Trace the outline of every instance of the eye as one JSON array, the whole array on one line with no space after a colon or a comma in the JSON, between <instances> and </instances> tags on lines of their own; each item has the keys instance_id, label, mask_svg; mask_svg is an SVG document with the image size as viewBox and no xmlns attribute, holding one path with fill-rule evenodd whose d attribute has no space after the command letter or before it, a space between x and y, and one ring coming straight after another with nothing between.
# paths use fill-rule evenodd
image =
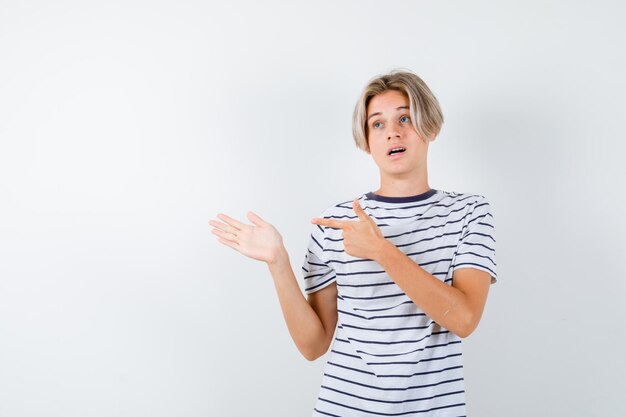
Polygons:
<instances>
[{"instance_id":1,"label":"eye","mask_svg":"<svg viewBox=\"0 0 626 417\"><path fill-rule=\"evenodd\" d=\"M405 115L400 118L400 123L408 123L410 121L410 117L407 115Z\"/></svg>"},{"instance_id":2,"label":"eye","mask_svg":"<svg viewBox=\"0 0 626 417\"><path fill-rule=\"evenodd\" d=\"M373 123L372 126L375 129L377 129L382 126L382 123L378 121L377 121Z\"/></svg>"}]
</instances>

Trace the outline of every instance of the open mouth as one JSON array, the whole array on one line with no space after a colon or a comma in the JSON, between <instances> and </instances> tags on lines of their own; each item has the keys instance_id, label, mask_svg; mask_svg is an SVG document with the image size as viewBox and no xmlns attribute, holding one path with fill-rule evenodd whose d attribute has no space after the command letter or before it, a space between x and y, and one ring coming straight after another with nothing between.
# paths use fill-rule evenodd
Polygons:
<instances>
[{"instance_id":1,"label":"open mouth","mask_svg":"<svg viewBox=\"0 0 626 417\"><path fill-rule=\"evenodd\" d=\"M399 147L391 149L388 153L389 156L392 155L404 152L406 149L402 147Z\"/></svg>"}]
</instances>

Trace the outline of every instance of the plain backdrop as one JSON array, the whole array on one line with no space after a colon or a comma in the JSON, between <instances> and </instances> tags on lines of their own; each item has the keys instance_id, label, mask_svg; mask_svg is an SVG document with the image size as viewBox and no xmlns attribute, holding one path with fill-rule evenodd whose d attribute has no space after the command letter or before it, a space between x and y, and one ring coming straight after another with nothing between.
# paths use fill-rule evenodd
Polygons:
<instances>
[{"instance_id":1,"label":"plain backdrop","mask_svg":"<svg viewBox=\"0 0 626 417\"><path fill-rule=\"evenodd\" d=\"M379 174L372 158L355 147L351 134L351 115L360 91L371 77L398 67L412 69L424 79L440 101L445 117L443 130L429 151L429 184L432 188L485 195L492 204L496 227L499 282L492 286L481 325L464 343L468 412L473 417L581 416L624 416L626 384L624 278L626 93L626 6L620 1L220 1L0 1L0 417L209 416L308 416L318 394L325 358L310 363L299 355L286 329L267 267L218 243L207 222L221 212L243 221L250 209L280 229L298 279L311 228L310 219L329 206L379 188Z\"/></svg>"}]
</instances>

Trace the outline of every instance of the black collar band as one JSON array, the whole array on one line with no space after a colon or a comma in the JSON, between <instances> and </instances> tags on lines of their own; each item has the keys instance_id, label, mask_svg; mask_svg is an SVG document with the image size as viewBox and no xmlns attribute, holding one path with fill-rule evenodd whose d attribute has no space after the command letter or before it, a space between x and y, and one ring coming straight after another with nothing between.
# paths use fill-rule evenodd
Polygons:
<instances>
[{"instance_id":1,"label":"black collar band","mask_svg":"<svg viewBox=\"0 0 626 417\"><path fill-rule=\"evenodd\" d=\"M425 200L433 195L438 191L435 189L430 189L430 190L418 195L402 197L392 197L379 195L369 191L366 195L367 199L374 200L383 202L396 203L405 203L418 201Z\"/></svg>"}]
</instances>

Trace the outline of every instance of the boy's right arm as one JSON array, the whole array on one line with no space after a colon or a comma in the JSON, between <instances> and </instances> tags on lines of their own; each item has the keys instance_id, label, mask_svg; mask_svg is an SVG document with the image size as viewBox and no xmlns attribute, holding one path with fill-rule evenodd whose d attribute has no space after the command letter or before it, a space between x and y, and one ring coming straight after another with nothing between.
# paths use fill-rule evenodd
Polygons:
<instances>
[{"instance_id":1,"label":"boy's right arm","mask_svg":"<svg viewBox=\"0 0 626 417\"><path fill-rule=\"evenodd\" d=\"M325 354L332 340L337 322L337 291L336 282L309 295L307 300L304 296L297 282L286 250L282 250L279 256L272 262L267 263L272 275L284 318L291 336L299 350L306 359L312 361Z\"/></svg>"},{"instance_id":2,"label":"boy's right arm","mask_svg":"<svg viewBox=\"0 0 626 417\"><path fill-rule=\"evenodd\" d=\"M292 270L288 254L283 244L281 235L272 225L250 211L247 216L254 225L247 225L223 214L217 215L221 221L212 220L208 223L215 228L211 231L218 236L219 242L251 258L266 262L272 275L285 321L292 338L300 352L309 360L314 360L326 353L332 339L337 321L337 288L335 283L309 295L308 301L304 297Z\"/></svg>"}]
</instances>

